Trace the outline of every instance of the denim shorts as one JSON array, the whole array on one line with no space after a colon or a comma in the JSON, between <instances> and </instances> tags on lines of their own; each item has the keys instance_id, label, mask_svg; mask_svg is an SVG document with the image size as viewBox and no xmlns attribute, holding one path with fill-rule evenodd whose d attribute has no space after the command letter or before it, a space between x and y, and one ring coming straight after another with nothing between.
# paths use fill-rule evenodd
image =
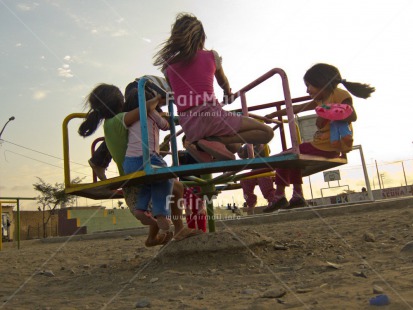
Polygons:
<instances>
[{"instance_id":1,"label":"denim shorts","mask_svg":"<svg viewBox=\"0 0 413 310\"><path fill-rule=\"evenodd\" d=\"M134 209L136 210L147 211L150 203L152 200L152 213L155 218L157 215L170 216L170 200L172 193L174 179L167 179L167 180L163 180L141 185L139 190L133 192L136 195ZM123 164L124 172L127 174L142 170L143 170L143 156L138 157L125 157ZM152 154L150 157L151 164L157 166L166 167L167 165L163 158L156 154Z\"/></svg>"}]
</instances>

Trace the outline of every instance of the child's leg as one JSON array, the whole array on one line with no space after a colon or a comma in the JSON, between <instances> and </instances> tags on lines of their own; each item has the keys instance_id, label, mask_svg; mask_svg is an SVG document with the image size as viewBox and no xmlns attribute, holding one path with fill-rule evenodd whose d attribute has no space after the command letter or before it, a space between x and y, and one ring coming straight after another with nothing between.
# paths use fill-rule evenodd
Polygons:
<instances>
[{"instance_id":1,"label":"child's leg","mask_svg":"<svg viewBox=\"0 0 413 310\"><path fill-rule=\"evenodd\" d=\"M191 208L189 207L189 203L185 197L185 215L187 227L192 228L190 229L194 229L196 228L195 223L193 220L192 211L191 213Z\"/></svg>"},{"instance_id":2,"label":"child's leg","mask_svg":"<svg viewBox=\"0 0 413 310\"><path fill-rule=\"evenodd\" d=\"M159 233L159 229L157 224L155 224L149 226L149 231L147 240L145 242L145 246L150 247L156 246L159 245L163 245L167 243L172 239L173 235L171 232L167 232L160 234Z\"/></svg>"},{"instance_id":3,"label":"child's leg","mask_svg":"<svg viewBox=\"0 0 413 310\"><path fill-rule=\"evenodd\" d=\"M307 205L303 194L302 183L302 175L300 169L299 173L295 173L290 176L290 180L293 185L293 193L292 198L289 202L288 208L292 208L303 207ZM324 151L317 149L310 143L303 143L299 145L300 153L303 154L314 155L321 156L329 158L335 158L341 155L337 152Z\"/></svg>"},{"instance_id":4,"label":"child's leg","mask_svg":"<svg viewBox=\"0 0 413 310\"><path fill-rule=\"evenodd\" d=\"M149 247L154 246L166 244L168 242L172 239L172 234L158 234L159 230L157 222L152 216L150 212L142 210L135 209L138 200L142 201L142 197L139 199L143 186L131 186L123 189L125 200L130 210L135 217L144 225L149 226L149 230L148 237L145 243L145 245Z\"/></svg>"},{"instance_id":5,"label":"child's leg","mask_svg":"<svg viewBox=\"0 0 413 310\"><path fill-rule=\"evenodd\" d=\"M271 141L274 135L273 131L271 127L251 118L247 117L242 117L241 126L239 130L235 135L215 137L217 141L219 141L226 145L237 143L265 144Z\"/></svg>"},{"instance_id":6,"label":"child's leg","mask_svg":"<svg viewBox=\"0 0 413 310\"><path fill-rule=\"evenodd\" d=\"M207 218L206 214L202 213L198 213L197 218L197 222L198 230L203 230L201 231L206 232L207 228Z\"/></svg>"},{"instance_id":7,"label":"child's leg","mask_svg":"<svg viewBox=\"0 0 413 310\"><path fill-rule=\"evenodd\" d=\"M220 161L229 160L233 160L235 159L235 155L231 152L228 149L224 144L218 141L212 141L204 139L202 139L197 142L198 146L207 153L211 155L215 158Z\"/></svg>"},{"instance_id":8,"label":"child's leg","mask_svg":"<svg viewBox=\"0 0 413 310\"><path fill-rule=\"evenodd\" d=\"M300 169L289 169L287 173L284 168L276 171L276 180L275 182L277 186L275 194L277 201L269 204L269 209L284 209L289 208L300 207L305 205L305 201L303 197L302 186L302 173ZM288 184L293 184L293 197L288 201L286 200L285 195L285 185L288 181ZM283 198L279 198L281 194ZM285 174L283 177L283 173Z\"/></svg>"},{"instance_id":9,"label":"child's leg","mask_svg":"<svg viewBox=\"0 0 413 310\"><path fill-rule=\"evenodd\" d=\"M262 177L257 179L257 182L264 197L268 202L269 203L273 202L277 200L275 193L275 190L273 184L273 178L271 177Z\"/></svg>"},{"instance_id":10,"label":"child's leg","mask_svg":"<svg viewBox=\"0 0 413 310\"><path fill-rule=\"evenodd\" d=\"M223 110L221 106L208 104L193 108L190 112L185 112L180 114L180 123L186 135L189 142L199 141L203 139L216 142L220 142L226 146L217 144L211 145L199 145L207 152L213 151L213 156L221 160L232 159L233 153L238 150L229 145L237 143L243 143L264 144L270 141L273 136L272 128L251 118L235 115L231 112ZM229 146L229 149L225 147ZM220 158L222 155L223 159Z\"/></svg>"},{"instance_id":11,"label":"child's leg","mask_svg":"<svg viewBox=\"0 0 413 310\"><path fill-rule=\"evenodd\" d=\"M173 235L174 240L179 241L189 237L194 236L202 232L188 228L184 226L182 219L182 213L183 205L182 207L183 195L184 187L182 183L174 179L173 190L173 198L171 201L171 206L172 220L174 227L174 237Z\"/></svg>"},{"instance_id":12,"label":"child's leg","mask_svg":"<svg viewBox=\"0 0 413 310\"><path fill-rule=\"evenodd\" d=\"M153 217L151 213L147 211L137 210L134 211L135 218L136 218L144 225L152 225L157 224L157 220Z\"/></svg>"},{"instance_id":13,"label":"child's leg","mask_svg":"<svg viewBox=\"0 0 413 310\"><path fill-rule=\"evenodd\" d=\"M174 226L175 234L180 231L184 228L182 217L182 212L184 207L183 205L183 201L184 187L182 183L174 179L172 193L173 194L171 202L171 207L172 221Z\"/></svg>"},{"instance_id":14,"label":"child's leg","mask_svg":"<svg viewBox=\"0 0 413 310\"><path fill-rule=\"evenodd\" d=\"M92 156L89 160L89 164L95 173L97 177L101 180L105 180L106 178L105 171L109 164L112 158L110 153L108 149L107 148L105 141L103 141L95 151L96 152L93 152Z\"/></svg>"},{"instance_id":15,"label":"child's leg","mask_svg":"<svg viewBox=\"0 0 413 310\"><path fill-rule=\"evenodd\" d=\"M227 149L231 152L233 153L237 153L241 147L242 145L242 143L236 143L232 144L226 145Z\"/></svg>"},{"instance_id":16,"label":"child's leg","mask_svg":"<svg viewBox=\"0 0 413 310\"><path fill-rule=\"evenodd\" d=\"M188 228L195 229L196 229L196 218L194 214L192 214L189 210L187 215L186 213L186 219Z\"/></svg>"},{"instance_id":17,"label":"child's leg","mask_svg":"<svg viewBox=\"0 0 413 310\"><path fill-rule=\"evenodd\" d=\"M204 207L203 199L195 195L195 199L194 202L195 202L192 206L192 210L193 220L196 221L198 230L203 230L201 231L206 232L206 222L207 224L206 217Z\"/></svg>"},{"instance_id":18,"label":"child's leg","mask_svg":"<svg viewBox=\"0 0 413 310\"><path fill-rule=\"evenodd\" d=\"M296 169L276 169L276 175L275 182L276 186L275 195L275 200L269 203L269 205L265 208L264 208L263 212L266 213L272 212L288 206L288 202L285 197L285 187L289 185L290 183L290 177L292 173L296 173L292 170L298 170Z\"/></svg>"},{"instance_id":19,"label":"child's leg","mask_svg":"<svg viewBox=\"0 0 413 310\"><path fill-rule=\"evenodd\" d=\"M170 179L169 180L157 182L151 184L151 191L152 205L153 207L152 212L158 223L158 227L163 230L169 230L170 222L168 218L171 212L171 204L173 201L172 192L174 180Z\"/></svg>"},{"instance_id":20,"label":"child's leg","mask_svg":"<svg viewBox=\"0 0 413 310\"><path fill-rule=\"evenodd\" d=\"M204 151L199 150L196 144L189 144L186 149L187 149L188 153L198 162L210 162L213 160L212 155Z\"/></svg>"},{"instance_id":21,"label":"child's leg","mask_svg":"<svg viewBox=\"0 0 413 310\"><path fill-rule=\"evenodd\" d=\"M110 153L104 140L93 153L91 159L92 163L100 167L107 168L109 165L112 158Z\"/></svg>"},{"instance_id":22,"label":"child's leg","mask_svg":"<svg viewBox=\"0 0 413 310\"><path fill-rule=\"evenodd\" d=\"M257 179L246 179L240 181L241 187L243 191L243 196L246 202L248 208L254 208L256 205L257 201L257 197L254 193L254 189L257 183Z\"/></svg>"},{"instance_id":23,"label":"child's leg","mask_svg":"<svg viewBox=\"0 0 413 310\"><path fill-rule=\"evenodd\" d=\"M190 228L195 229L196 227L196 219L194 219L194 216L192 212L193 204L193 196L192 189L186 187L184 190L184 201L186 218L187 226Z\"/></svg>"},{"instance_id":24,"label":"child's leg","mask_svg":"<svg viewBox=\"0 0 413 310\"><path fill-rule=\"evenodd\" d=\"M144 225L152 225L156 224L156 219L153 218L151 213L147 211L151 198L150 185L144 184L143 185L133 186L124 188L123 190L126 203L128 205L129 209L135 217L137 219Z\"/></svg>"},{"instance_id":25,"label":"child's leg","mask_svg":"<svg viewBox=\"0 0 413 310\"><path fill-rule=\"evenodd\" d=\"M168 216L158 214L156 217L157 224L160 230L161 229L165 231L168 231L170 228L170 221L168 217Z\"/></svg>"}]
</instances>

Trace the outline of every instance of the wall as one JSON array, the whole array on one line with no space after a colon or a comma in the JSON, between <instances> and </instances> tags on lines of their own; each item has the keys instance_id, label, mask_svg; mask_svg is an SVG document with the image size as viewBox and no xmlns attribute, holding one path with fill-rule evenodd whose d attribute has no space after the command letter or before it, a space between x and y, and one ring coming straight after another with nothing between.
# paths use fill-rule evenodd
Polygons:
<instances>
[{"instance_id":1,"label":"wall","mask_svg":"<svg viewBox=\"0 0 413 310\"><path fill-rule=\"evenodd\" d=\"M344 203L353 203L363 201L368 201L368 192L357 192L359 193L343 194L339 195L313 199L314 200L308 200L309 204L315 206ZM385 199L402 197L413 196L413 185L408 186L403 186L391 188L372 190L374 200L378 200Z\"/></svg>"},{"instance_id":2,"label":"wall","mask_svg":"<svg viewBox=\"0 0 413 310\"><path fill-rule=\"evenodd\" d=\"M128 209L116 209L94 208L86 207L88 208L82 208L75 207L71 208L67 208L68 215L68 219L72 219L76 218L78 222L79 227L83 226L87 227L87 234L95 232L125 229L133 228L142 227L142 225L131 213Z\"/></svg>"},{"instance_id":3,"label":"wall","mask_svg":"<svg viewBox=\"0 0 413 310\"><path fill-rule=\"evenodd\" d=\"M41 211L20 211L20 240L26 240L30 239L43 238L43 221L42 217L43 215ZM46 236L49 237L58 235L58 218L57 214L53 214L50 219L47 225L46 230ZM14 239L16 239L17 233L17 224L14 227ZM13 215L15 224L17 217L17 213L15 210ZM49 211L46 211L45 213L46 219L49 215Z\"/></svg>"}]
</instances>

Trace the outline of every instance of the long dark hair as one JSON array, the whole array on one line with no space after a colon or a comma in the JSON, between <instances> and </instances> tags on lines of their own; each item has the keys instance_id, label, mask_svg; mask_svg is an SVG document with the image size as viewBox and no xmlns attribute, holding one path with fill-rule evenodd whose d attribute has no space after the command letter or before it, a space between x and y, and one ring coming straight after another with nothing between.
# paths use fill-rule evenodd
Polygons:
<instances>
[{"instance_id":1,"label":"long dark hair","mask_svg":"<svg viewBox=\"0 0 413 310\"><path fill-rule=\"evenodd\" d=\"M352 95L357 97L367 99L376 89L368 84L353 82L349 82L342 78L339 70L335 67L331 65L322 63L318 63L307 70L304 76L304 81L305 81L313 86L322 90L326 90L331 94L340 82Z\"/></svg>"},{"instance_id":2,"label":"long dark hair","mask_svg":"<svg viewBox=\"0 0 413 310\"><path fill-rule=\"evenodd\" d=\"M100 84L95 87L87 97L84 105L91 107L90 108L85 119L79 127L78 131L79 135L85 137L90 135L94 133L100 124L103 120L111 118L122 111L124 103L124 98L119 88L113 85L105 84Z\"/></svg>"},{"instance_id":3,"label":"long dark hair","mask_svg":"<svg viewBox=\"0 0 413 310\"><path fill-rule=\"evenodd\" d=\"M173 26L172 25L171 36L162 45L164 46L155 54L154 66L161 66L163 71L169 64L171 64L183 61L188 64L194 57L197 51L204 48L204 45L206 37L202 23L194 15L186 13L179 13Z\"/></svg>"}]
</instances>

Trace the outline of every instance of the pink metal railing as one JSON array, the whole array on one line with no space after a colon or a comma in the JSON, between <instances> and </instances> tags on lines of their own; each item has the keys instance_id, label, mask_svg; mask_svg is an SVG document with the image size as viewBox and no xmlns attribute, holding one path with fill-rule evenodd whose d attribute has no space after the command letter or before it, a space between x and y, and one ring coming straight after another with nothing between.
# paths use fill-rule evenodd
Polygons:
<instances>
[{"instance_id":1,"label":"pink metal railing","mask_svg":"<svg viewBox=\"0 0 413 310\"><path fill-rule=\"evenodd\" d=\"M249 91L259 85L273 76L277 74L280 75L282 83L284 96L284 101L279 102L276 106L277 110L281 110L281 103L285 103L289 129L290 133L291 141L291 148L290 152L293 153L299 154L299 141L295 123L294 114L292 105L293 101L291 97L288 80L286 73L282 69L278 68L274 68L269 71L263 75L247 85L235 93L235 98L240 97L241 101L242 109L241 109L244 116L249 116L249 111L253 111L247 107L246 94ZM287 149L283 125L281 122L280 128L280 132L282 143L283 152ZM253 157L253 149L252 145L248 145L248 153L250 157ZM282 117L279 117L279 121L282 121ZM308 98L306 97L300 97L303 98Z\"/></svg>"}]
</instances>

